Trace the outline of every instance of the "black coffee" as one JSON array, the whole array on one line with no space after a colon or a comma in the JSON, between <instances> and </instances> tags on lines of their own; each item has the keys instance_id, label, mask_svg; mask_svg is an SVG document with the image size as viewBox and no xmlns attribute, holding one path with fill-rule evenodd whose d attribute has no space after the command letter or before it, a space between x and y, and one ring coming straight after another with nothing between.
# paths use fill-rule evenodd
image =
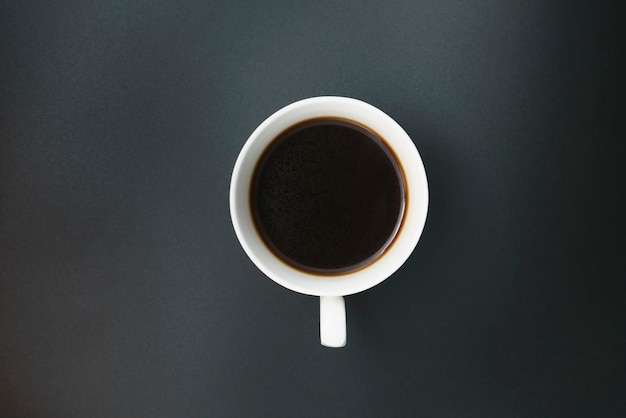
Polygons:
<instances>
[{"instance_id":1,"label":"black coffee","mask_svg":"<svg viewBox=\"0 0 626 418\"><path fill-rule=\"evenodd\" d=\"M375 260L392 242L401 222L405 204L405 191L402 173L394 157L381 138L369 130L352 122L340 119L321 118L306 121L290 128L281 134L268 146L255 169L251 191L251 209L257 229L268 247L284 261L302 270L324 274L343 273L357 269Z\"/></svg>"}]
</instances>

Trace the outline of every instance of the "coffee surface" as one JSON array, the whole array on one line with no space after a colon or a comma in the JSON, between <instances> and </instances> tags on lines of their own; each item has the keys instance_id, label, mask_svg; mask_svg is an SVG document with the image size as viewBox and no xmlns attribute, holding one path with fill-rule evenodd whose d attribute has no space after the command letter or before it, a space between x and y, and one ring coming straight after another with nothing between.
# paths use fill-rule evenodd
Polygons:
<instances>
[{"instance_id":1,"label":"coffee surface","mask_svg":"<svg viewBox=\"0 0 626 418\"><path fill-rule=\"evenodd\" d=\"M322 118L303 122L282 133L266 149L255 170L251 191L251 208L257 229L268 247L284 261L302 270L319 273L342 273L357 269L375 260L392 241L399 227L404 209L405 195L401 171L385 143L372 132L354 123L339 119Z\"/></svg>"}]
</instances>

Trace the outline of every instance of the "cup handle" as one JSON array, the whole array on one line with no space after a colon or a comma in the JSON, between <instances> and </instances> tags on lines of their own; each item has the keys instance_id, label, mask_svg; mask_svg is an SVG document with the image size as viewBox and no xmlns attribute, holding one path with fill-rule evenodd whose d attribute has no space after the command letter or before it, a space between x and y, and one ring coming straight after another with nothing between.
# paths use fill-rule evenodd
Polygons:
<instances>
[{"instance_id":1,"label":"cup handle","mask_svg":"<svg viewBox=\"0 0 626 418\"><path fill-rule=\"evenodd\" d=\"M346 317L345 302L343 296L320 296L320 338L322 346L339 348L346 346Z\"/></svg>"}]
</instances>

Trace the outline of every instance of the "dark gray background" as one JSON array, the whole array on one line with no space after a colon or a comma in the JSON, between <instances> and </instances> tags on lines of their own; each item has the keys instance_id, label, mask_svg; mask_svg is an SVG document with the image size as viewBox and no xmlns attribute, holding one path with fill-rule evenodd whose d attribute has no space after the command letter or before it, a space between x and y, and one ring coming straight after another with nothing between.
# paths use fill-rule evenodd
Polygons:
<instances>
[{"instance_id":1,"label":"dark gray background","mask_svg":"<svg viewBox=\"0 0 626 418\"><path fill-rule=\"evenodd\" d=\"M119 1L1 2L0 18L0 417L488 417L625 416L624 227L624 141L618 138L614 67L617 50L615 11L598 2L314 1ZM391 115L409 132L421 152L429 179L432 200L425 231L411 259L391 278L368 292L348 297L348 347L337 351L318 345L318 299L289 292L263 276L246 257L231 228L227 198L231 168L247 136L268 114L297 99L323 94L344 95L366 100Z\"/></svg>"}]
</instances>

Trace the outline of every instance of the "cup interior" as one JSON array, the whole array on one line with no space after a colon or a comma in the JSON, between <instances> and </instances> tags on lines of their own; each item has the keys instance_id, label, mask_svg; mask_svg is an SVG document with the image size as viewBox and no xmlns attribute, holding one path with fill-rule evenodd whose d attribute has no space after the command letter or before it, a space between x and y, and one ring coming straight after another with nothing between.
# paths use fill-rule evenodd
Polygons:
<instances>
[{"instance_id":1,"label":"cup interior","mask_svg":"<svg viewBox=\"0 0 626 418\"><path fill-rule=\"evenodd\" d=\"M281 109L269 117L252 133L242 149L236 162L231 180L230 197L230 208L233 225L239 241L249 257L262 272L279 284L299 293L321 296L333 296L353 294L367 289L383 281L396 271L408 258L417 244L425 223L428 205L428 189L426 175L421 158L414 144L408 135L392 118L373 106L352 98L328 96L305 99L291 104ZM366 126L383 138L395 155L405 178L406 195L404 218L393 242L383 255L370 264L358 270L341 274L328 275L308 273L297 269L282 261L267 247L256 231L250 207L250 188L253 174L257 162L268 145L283 131L304 120L323 117L344 118Z\"/></svg>"}]
</instances>

